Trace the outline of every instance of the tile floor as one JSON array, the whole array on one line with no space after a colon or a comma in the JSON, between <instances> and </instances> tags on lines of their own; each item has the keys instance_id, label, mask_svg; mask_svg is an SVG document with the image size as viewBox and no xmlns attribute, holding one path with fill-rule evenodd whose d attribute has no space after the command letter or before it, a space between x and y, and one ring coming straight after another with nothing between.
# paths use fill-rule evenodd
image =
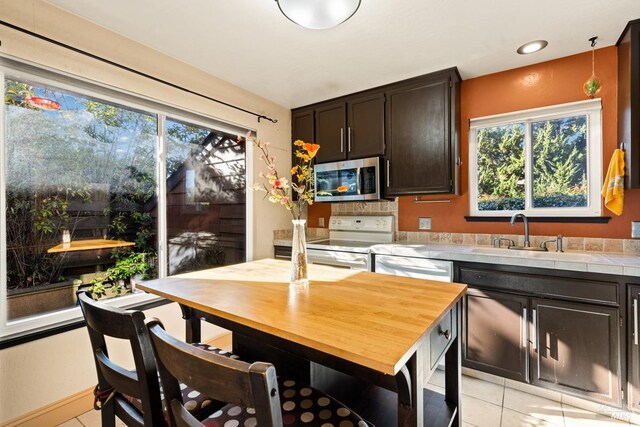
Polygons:
<instances>
[{"instance_id":1,"label":"tile floor","mask_svg":"<svg viewBox=\"0 0 640 427\"><path fill-rule=\"evenodd\" d=\"M545 397L525 392L527 385L495 377L488 381L465 375L463 379L463 427L618 427L629 424L631 417L629 413L597 404L589 404L585 401L561 395L553 391L539 390ZM100 427L100 413L92 410L60 425L57 427ZM444 375L442 371L436 371L427 388L443 393ZM594 412L573 406L577 404L585 406L586 402ZM118 427L125 426L121 422Z\"/></svg>"}]
</instances>

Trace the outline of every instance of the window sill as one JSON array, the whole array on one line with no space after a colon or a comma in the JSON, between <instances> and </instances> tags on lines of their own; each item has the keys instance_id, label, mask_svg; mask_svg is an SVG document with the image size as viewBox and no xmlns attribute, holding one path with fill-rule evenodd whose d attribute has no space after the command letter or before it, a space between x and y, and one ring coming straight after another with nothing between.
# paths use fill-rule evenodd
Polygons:
<instances>
[{"instance_id":1,"label":"window sill","mask_svg":"<svg viewBox=\"0 0 640 427\"><path fill-rule=\"evenodd\" d=\"M604 224L608 223L611 217L600 216L594 217L552 217L548 216L534 217L527 216L528 223L583 223ZM510 216L465 216L465 220L468 222L509 222L511 218Z\"/></svg>"},{"instance_id":2,"label":"window sill","mask_svg":"<svg viewBox=\"0 0 640 427\"><path fill-rule=\"evenodd\" d=\"M10 332L3 336L0 336L0 350L48 337L80 328L86 325L79 307L72 308L73 315L64 320L59 320L51 319L51 325L28 328L12 333ZM118 298L109 300L109 304L125 309L136 310L146 310L167 304L173 302L154 295L141 293L140 295L132 295L134 299L129 301L123 300L117 302Z\"/></svg>"}]
</instances>

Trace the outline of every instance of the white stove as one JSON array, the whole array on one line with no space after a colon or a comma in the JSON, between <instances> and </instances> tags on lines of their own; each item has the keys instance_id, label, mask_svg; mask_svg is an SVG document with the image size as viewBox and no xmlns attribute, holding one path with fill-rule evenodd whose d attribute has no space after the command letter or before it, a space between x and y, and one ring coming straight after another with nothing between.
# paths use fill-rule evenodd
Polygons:
<instances>
[{"instance_id":1,"label":"white stove","mask_svg":"<svg viewBox=\"0 0 640 427\"><path fill-rule=\"evenodd\" d=\"M308 259L309 263L322 264L360 270L370 270L370 248L376 244L389 243L393 242L394 220L393 216L332 216L329 221L329 239L308 242Z\"/></svg>"}]
</instances>

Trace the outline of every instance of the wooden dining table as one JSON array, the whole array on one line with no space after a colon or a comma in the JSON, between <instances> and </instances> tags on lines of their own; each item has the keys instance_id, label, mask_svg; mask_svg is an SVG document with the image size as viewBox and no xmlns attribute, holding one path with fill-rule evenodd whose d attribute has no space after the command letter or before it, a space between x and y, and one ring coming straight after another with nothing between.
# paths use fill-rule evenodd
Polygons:
<instances>
[{"instance_id":1,"label":"wooden dining table","mask_svg":"<svg viewBox=\"0 0 640 427\"><path fill-rule=\"evenodd\" d=\"M398 426L419 426L436 424L461 425L460 406L460 348L461 300L466 291L466 285L387 275L318 265L308 265L310 284L303 289L289 286L290 263L282 260L266 259L194 272L138 283L138 288L179 303L186 321L186 340L192 342L200 341L201 319L233 331L233 351L246 360L260 360L274 363L279 374L294 375L318 388L330 383L328 379L342 375L393 393ZM441 358L445 359L446 396L426 398L425 383Z\"/></svg>"}]
</instances>

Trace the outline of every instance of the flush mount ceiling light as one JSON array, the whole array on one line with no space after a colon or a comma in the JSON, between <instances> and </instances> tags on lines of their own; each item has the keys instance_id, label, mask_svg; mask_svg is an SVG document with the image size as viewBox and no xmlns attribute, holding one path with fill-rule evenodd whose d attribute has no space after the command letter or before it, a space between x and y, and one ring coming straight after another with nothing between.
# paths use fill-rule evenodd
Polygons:
<instances>
[{"instance_id":1,"label":"flush mount ceiling light","mask_svg":"<svg viewBox=\"0 0 640 427\"><path fill-rule=\"evenodd\" d=\"M321 30L330 28L338 25L349 19L359 8L361 0L275 0L279 7L281 12L291 21L305 28Z\"/></svg>"},{"instance_id":2,"label":"flush mount ceiling light","mask_svg":"<svg viewBox=\"0 0 640 427\"><path fill-rule=\"evenodd\" d=\"M522 54L528 54L536 52L541 50L545 48L549 43L545 40L538 40L529 42L521 46L517 49L517 53Z\"/></svg>"}]
</instances>

